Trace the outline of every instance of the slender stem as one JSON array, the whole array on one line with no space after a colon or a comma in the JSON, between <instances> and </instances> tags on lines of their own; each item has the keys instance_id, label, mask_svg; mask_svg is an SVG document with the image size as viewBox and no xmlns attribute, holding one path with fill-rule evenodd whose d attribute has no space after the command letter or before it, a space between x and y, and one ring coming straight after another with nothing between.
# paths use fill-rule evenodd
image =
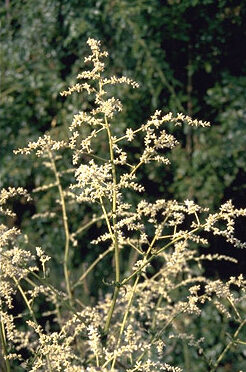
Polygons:
<instances>
[{"instance_id":1,"label":"slender stem","mask_svg":"<svg viewBox=\"0 0 246 372\"><path fill-rule=\"evenodd\" d=\"M124 331L127 319L132 303L133 299L140 276L140 272L139 272L136 278L133 286L131 295L128 302L126 310L124 314L123 320L122 322L120 331L117 343L117 348L120 346L121 338ZM151 251L155 243L158 238L157 233L153 238L145 255L146 260ZM111 370L112 371L115 365L117 356L115 356L112 363ZM164 222L163 225L164 225L168 217L167 217Z\"/></svg>"},{"instance_id":2,"label":"slender stem","mask_svg":"<svg viewBox=\"0 0 246 372\"><path fill-rule=\"evenodd\" d=\"M34 322L38 327L38 321L37 323L36 317L34 313L26 296L19 283L16 279L17 278L13 278L26 304L29 310L30 314L31 315ZM50 356L46 355L46 359L48 366L48 371L51 372L52 372L52 369L50 365L49 357Z\"/></svg>"},{"instance_id":3,"label":"slender stem","mask_svg":"<svg viewBox=\"0 0 246 372\"><path fill-rule=\"evenodd\" d=\"M239 333L242 328L246 323L246 319L244 319L244 320L238 327L233 336L233 338L227 345L217 359L213 367L214 368L211 368L210 372L214 372L218 369L217 368L225 355L231 347L236 341L236 339Z\"/></svg>"},{"instance_id":4,"label":"slender stem","mask_svg":"<svg viewBox=\"0 0 246 372\"><path fill-rule=\"evenodd\" d=\"M227 298L228 301L231 305L237 316L240 322L241 320L242 322L242 319L233 301L228 295Z\"/></svg>"},{"instance_id":5,"label":"slender stem","mask_svg":"<svg viewBox=\"0 0 246 372\"><path fill-rule=\"evenodd\" d=\"M111 305L106 321L104 328L104 333L106 336L109 330L111 321L115 306L118 297L119 291L119 287L116 286L114 289L114 292L112 300Z\"/></svg>"},{"instance_id":6,"label":"slender stem","mask_svg":"<svg viewBox=\"0 0 246 372\"><path fill-rule=\"evenodd\" d=\"M108 228L109 233L110 233L113 244L115 244L115 236L113 232L111 227L109 218L103 201L102 197L100 197L100 201L101 205L104 215L105 220Z\"/></svg>"},{"instance_id":7,"label":"slender stem","mask_svg":"<svg viewBox=\"0 0 246 372\"><path fill-rule=\"evenodd\" d=\"M127 135L124 135L120 137L115 140L115 144L116 143L122 140L127 138ZM135 134L142 131L142 127L139 128L133 131L134 135Z\"/></svg>"},{"instance_id":8,"label":"slender stem","mask_svg":"<svg viewBox=\"0 0 246 372\"><path fill-rule=\"evenodd\" d=\"M136 289L140 276L138 275L135 280L134 284L132 288L132 292L128 302L121 326L120 331L118 338L117 345L117 349L119 348L121 340L126 324L127 319L133 300L134 295L136 291ZM111 370L111 372L114 368L117 356L115 356L112 363Z\"/></svg>"},{"instance_id":9,"label":"slender stem","mask_svg":"<svg viewBox=\"0 0 246 372\"><path fill-rule=\"evenodd\" d=\"M118 240L116 228L117 219L116 218L116 213L117 199L116 188L117 184L116 169L114 162L113 144L112 137L110 129L110 127L107 120L107 116L105 114L105 117L104 117L108 135L110 154L110 158L112 167L113 185L113 190L112 211L112 217L114 230L115 242L114 241L115 247L115 260L116 282L120 282L120 272L119 253Z\"/></svg>"},{"instance_id":10,"label":"slender stem","mask_svg":"<svg viewBox=\"0 0 246 372\"><path fill-rule=\"evenodd\" d=\"M130 176L132 176L137 170L144 162L142 161L140 161L133 169L130 173Z\"/></svg>"},{"instance_id":11,"label":"slender stem","mask_svg":"<svg viewBox=\"0 0 246 372\"><path fill-rule=\"evenodd\" d=\"M104 158L103 158L94 154L93 154L86 152L82 152L79 154L83 155L96 159L101 161L106 162L109 160ZM104 128L100 129L100 132L102 129Z\"/></svg>"},{"instance_id":12,"label":"slender stem","mask_svg":"<svg viewBox=\"0 0 246 372\"><path fill-rule=\"evenodd\" d=\"M169 325L173 323L174 319L178 317L181 314L185 312L188 306L188 304L187 303L186 307L179 312L173 314L164 325L160 330L159 332L155 332L152 336L149 345L151 346L155 341L159 339L164 331ZM139 362L145 355L147 351L146 349L145 351L143 351L141 355L138 357L137 362ZM203 295L202 295L198 297L201 299L205 296Z\"/></svg>"},{"instance_id":13,"label":"slender stem","mask_svg":"<svg viewBox=\"0 0 246 372\"><path fill-rule=\"evenodd\" d=\"M72 295L70 283L68 266L69 256L69 251L70 235L69 231L67 214L65 200L63 191L60 180L59 174L56 167L55 161L51 152L49 150L49 155L51 162L52 168L55 175L57 185L59 193L62 210L62 214L64 230L65 234L65 246L64 255L63 266L66 285L67 292L69 297L69 301L72 302Z\"/></svg>"},{"instance_id":14,"label":"slender stem","mask_svg":"<svg viewBox=\"0 0 246 372\"><path fill-rule=\"evenodd\" d=\"M144 264L129 276L123 280L121 284L123 285L130 281L136 275L149 263L164 250L178 241L179 241L185 238L187 239L188 238L187 234L185 234L180 236L179 236L171 241L163 247L159 249L156 253L150 256L144 263ZM206 225L202 225L190 231L190 233L193 233L199 230L200 228L205 226ZM153 244L152 245L153 247Z\"/></svg>"},{"instance_id":15,"label":"slender stem","mask_svg":"<svg viewBox=\"0 0 246 372\"><path fill-rule=\"evenodd\" d=\"M135 251L136 252L139 254L143 255L145 253L143 252L137 247L132 243L129 241L128 240L127 244L132 247ZM132 263L131 266L133 266Z\"/></svg>"},{"instance_id":16,"label":"slender stem","mask_svg":"<svg viewBox=\"0 0 246 372\"><path fill-rule=\"evenodd\" d=\"M56 289L45 279L41 277L33 271L27 268L28 273L31 275L41 283L49 288L60 300L60 304L64 305L65 307L73 313L76 311L72 305L73 304L68 303L61 292ZM33 282L24 277L23 280L24 280L33 286L34 285L36 285ZM9 260L11 260L10 257L7 256L1 252L0 255ZM77 298L75 301L79 303L83 308L84 306ZM83 319L77 312L77 317L82 321Z\"/></svg>"},{"instance_id":17,"label":"slender stem","mask_svg":"<svg viewBox=\"0 0 246 372\"><path fill-rule=\"evenodd\" d=\"M3 354L5 363L6 371L7 372L11 372L9 360L7 358L8 354L7 349L6 340L4 328L4 325L1 318L0 325L0 336L2 347Z\"/></svg>"},{"instance_id":18,"label":"slender stem","mask_svg":"<svg viewBox=\"0 0 246 372\"><path fill-rule=\"evenodd\" d=\"M38 325L38 321L37 323L36 317L30 305L30 303L25 293L20 285L18 280L14 277L13 278L13 279L18 289L22 296L24 301L26 304L31 316L33 320L36 325L37 327ZM52 369L50 365L49 357L50 356L46 355L46 359L48 366L48 371L51 372L52 372Z\"/></svg>"},{"instance_id":19,"label":"slender stem","mask_svg":"<svg viewBox=\"0 0 246 372\"><path fill-rule=\"evenodd\" d=\"M90 221L87 223L86 223L77 229L74 233L70 234L70 238L73 238L83 231L85 230L95 223L103 219L104 217L102 214L100 217L94 218Z\"/></svg>"},{"instance_id":20,"label":"slender stem","mask_svg":"<svg viewBox=\"0 0 246 372\"><path fill-rule=\"evenodd\" d=\"M182 311L179 313L177 313L172 316L162 328L161 330L152 336L149 345L151 346L155 341L159 339L161 335L164 331L173 321ZM137 362L139 362L145 355L147 351L146 349L145 351L143 351L141 355L138 357Z\"/></svg>"},{"instance_id":21,"label":"slender stem","mask_svg":"<svg viewBox=\"0 0 246 372\"><path fill-rule=\"evenodd\" d=\"M113 232L114 237L113 241L114 247L115 269L115 282L118 283L120 282L120 263L119 254L118 237L116 228L117 220L116 216L117 198L117 194L116 190L117 184L116 168L114 163L113 142L109 124L107 120L107 116L104 114L104 119L108 136L110 156L110 158L112 169L113 184L112 203L112 210ZM104 330L105 335L107 335L110 325L117 298L119 293L119 288L115 285L113 297L111 304L111 307L107 317L105 325ZM102 89L102 84L100 81L100 92Z\"/></svg>"},{"instance_id":22,"label":"slender stem","mask_svg":"<svg viewBox=\"0 0 246 372\"><path fill-rule=\"evenodd\" d=\"M134 295L135 294L137 285L140 277L139 273L136 278L133 286L131 295L128 302L126 310L124 314L123 320L121 326L119 335L117 343L117 348L120 346L121 338L124 331L127 319L132 303ZM149 255L158 237L159 236L155 235L152 240L147 251L145 255L145 259ZM115 356L112 363L111 370L113 370L116 360L117 357Z\"/></svg>"},{"instance_id":23,"label":"slender stem","mask_svg":"<svg viewBox=\"0 0 246 372\"><path fill-rule=\"evenodd\" d=\"M18 289L22 296L24 301L26 304L32 318L35 324L38 325L35 314L34 313L30 305L30 303L26 296L26 295L19 283L19 282L14 276L13 279Z\"/></svg>"},{"instance_id":24,"label":"slender stem","mask_svg":"<svg viewBox=\"0 0 246 372\"><path fill-rule=\"evenodd\" d=\"M31 275L33 276L44 285L46 285L60 300L60 304L63 304L66 308L74 313L75 310L72 304L68 303L61 293L61 292L56 290L51 284L47 282L47 280L38 276L35 272L28 270ZM81 318L77 313L77 317L81 320L82 320L82 316ZM78 302L77 298L75 301ZM25 280L27 279L25 278L24 278Z\"/></svg>"},{"instance_id":25,"label":"slender stem","mask_svg":"<svg viewBox=\"0 0 246 372\"><path fill-rule=\"evenodd\" d=\"M99 262L110 252L111 252L113 248L111 247L104 252L97 257L97 258L88 268L80 277L72 287L73 289L77 287L86 277L92 270L97 264Z\"/></svg>"}]
</instances>

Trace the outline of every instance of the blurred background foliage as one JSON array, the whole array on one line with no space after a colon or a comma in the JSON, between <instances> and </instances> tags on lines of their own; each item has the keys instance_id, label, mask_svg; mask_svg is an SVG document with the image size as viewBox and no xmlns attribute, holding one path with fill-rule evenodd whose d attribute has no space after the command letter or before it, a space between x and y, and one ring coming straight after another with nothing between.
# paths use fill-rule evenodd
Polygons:
<instances>
[{"instance_id":1,"label":"blurred background foliage","mask_svg":"<svg viewBox=\"0 0 246 372\"><path fill-rule=\"evenodd\" d=\"M104 48L109 51L108 70L109 75L127 75L140 83L140 89L133 90L127 86L113 87L112 94L121 99L125 110L118 116L115 130L120 132L128 126L136 127L146 121L156 108L165 112L181 112L200 119L211 121L212 127L207 129L169 128L178 138L180 146L169 155L172 164L168 167L146 167L140 175L149 197L162 197L180 200L191 199L214 210L224 201L231 199L237 207L246 207L245 197L246 181L246 58L246 1L234 0L87 0L5 0L0 2L1 42L0 57L1 79L0 126L0 187L23 186L29 190L54 181L54 177L49 170L41 167L38 158L13 155L12 150L18 148L48 132L60 139L67 138L68 129L74 113L90 108L90 100L83 94L63 99L58 92L73 84L78 73L83 66L83 59L88 53L86 42L89 37L100 39ZM33 202L27 205L24 199L14 201L12 206L17 213L16 222L29 237L29 245L32 249L38 244L53 257L53 277L61 278L56 262L62 262L64 241L62 221L58 218L44 220L34 219L30 225L30 217L35 213L43 213L51 209L59 214L60 208L56 203L57 189L53 188L46 192L35 193ZM106 247L92 246L89 241L96 236L94 226L80 235L78 247L74 249L72 261L75 277L81 274L81 261L85 270ZM246 267L244 252L231 252L222 240L212 238L211 245L212 251L232 255L239 259L239 265L210 264L206 269L209 276L240 274ZM111 264L105 259L84 284L81 295L84 302L88 293L97 295L103 279L109 277ZM68 208L71 232L88 222L95 211L92 207L70 204ZM142 150L138 141L128 146L129 155L134 157ZM200 329L205 329L214 316L208 311L200 323ZM246 242L246 228L240 222L237 228L239 238ZM65 154L59 168L70 166L69 154ZM132 258L125 252L125 271ZM71 180L67 174L63 181L64 186L68 186ZM245 365L242 358L238 360L238 369ZM217 345L223 345L223 331ZM99 230L103 228L100 219L96 224Z\"/></svg>"},{"instance_id":2,"label":"blurred background foliage","mask_svg":"<svg viewBox=\"0 0 246 372\"><path fill-rule=\"evenodd\" d=\"M83 58L88 52L86 41L89 37L100 39L103 45L109 52L108 74L125 75L131 77L140 83L140 89L134 90L126 86L116 87L111 92L123 101L124 110L117 120L117 130L122 131L128 126L135 127L144 122L158 108L165 113L169 111L180 112L205 120L211 121L212 127L208 129L170 128L182 144L170 155L171 167L146 167L141 176L147 192L154 196L183 200L189 198L214 210L225 200L230 199L238 206L245 207L246 169L245 132L246 114L246 58L246 2L227 0L151 0L85 0L4 0L0 6L1 34L1 57L0 150L0 187L23 186L30 190L41 185L44 181L53 182L53 177L47 170L41 169L38 159L12 155L12 150L21 146L47 132L61 139L66 138L73 114L90 107L90 100L84 95L74 95L66 100L59 95L60 91L72 84L83 65ZM30 232L30 216L35 212L44 212L53 204L55 209L56 189L51 189L49 193L38 193L32 205L26 205L24 200L16 201L13 206L18 214L17 224L21 225L25 232L31 234L33 247L37 243L51 249L58 261L63 238L61 233L62 221L34 221L35 229ZM89 206L70 207L70 220L73 227L78 228L85 215L94 211ZM74 265L85 257L90 262L96 255L95 248L75 252ZM127 148L133 158L140 150L137 142ZM217 240L213 242L213 249L222 250L225 244ZM246 240L245 228L238 226L239 238ZM245 260L241 259L235 271L241 272L245 266ZM92 233L89 229L88 235L81 238L85 242ZM69 165L69 159L64 153L64 161ZM69 185L69 178L63 183Z\"/></svg>"}]
</instances>

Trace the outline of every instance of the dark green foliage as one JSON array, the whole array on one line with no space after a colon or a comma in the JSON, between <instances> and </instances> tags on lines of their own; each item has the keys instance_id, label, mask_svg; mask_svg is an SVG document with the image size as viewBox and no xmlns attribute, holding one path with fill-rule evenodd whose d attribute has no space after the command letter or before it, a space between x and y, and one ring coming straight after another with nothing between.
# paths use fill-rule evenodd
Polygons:
<instances>
[{"instance_id":1,"label":"dark green foliage","mask_svg":"<svg viewBox=\"0 0 246 372\"><path fill-rule=\"evenodd\" d=\"M132 90L127 87L115 88L114 95L122 99L125 110L120 117L118 124L119 128L134 127L144 122L157 107L166 112L170 111L199 116L205 120L211 120L213 125L209 131L201 129L194 131L188 126L184 136L182 131L177 135L182 145L171 154L172 165L168 168L156 168L146 167L142 175L147 192L180 200L193 199L203 206L217 207L225 198L233 198L235 203L245 203L246 167L245 145L246 141L245 123L246 119L245 103L246 73L245 49L246 25L246 5L245 1L215 0L141 0L92 0L88 1L70 0L10 0L0 4L1 38L0 60L1 65L0 140L0 188L11 185L24 186L29 190L42 185L44 178L47 183L55 181L46 169L40 170L38 160L13 156L12 150L24 145L47 130L61 139L67 137L68 127L75 110L86 109L90 103L74 96L68 98L65 103L59 92L68 85L80 70L88 36L100 39L110 54L111 74L132 76L142 85L140 90ZM59 261L63 239L61 221L43 221L35 220L36 228L30 239L33 247L41 244L52 252L54 262ZM32 204L15 205L21 226L29 234L29 221L33 212L42 213L55 204L56 192L51 189L49 193L37 193ZM94 247L86 251L82 250L88 237L81 235L75 255L73 265L84 260L89 265L99 253ZM80 227L85 215L93 212L79 208L75 213L72 207L70 220L74 227ZM128 150L132 157L138 157L139 147L135 145ZM108 274L104 267L100 267L99 281ZM237 369L244 368L239 360ZM69 177L63 181L69 186Z\"/></svg>"},{"instance_id":2,"label":"dark green foliage","mask_svg":"<svg viewBox=\"0 0 246 372\"><path fill-rule=\"evenodd\" d=\"M54 126L59 128L59 133L63 133L69 122L72 106L64 105L59 93L67 81L79 71L86 41L89 36L101 39L111 54L111 64L115 74L133 75L141 84L141 90L132 92L125 88L132 99L124 99L127 115L121 117L119 126L134 125L143 122L156 107L162 107L164 111L181 111L214 121L221 129L211 135L206 145L209 150L207 159L200 159L204 141L202 134L195 137L190 129L183 141L184 151L176 152L175 163L176 176L175 185L169 188L176 198L196 197L203 203L213 189L218 198L210 197L210 205L217 204L223 197L224 190L235 178L242 165L242 160L234 145L237 141L238 132L232 131L233 137L230 142L233 149L227 152L225 161L224 153L216 154L216 146L221 148L220 139L225 140L225 135L235 122L228 108L228 102L223 103L223 110L231 117L228 121L224 113L223 124L218 113L220 103L218 87L230 90L229 107L236 96L241 95L234 109L234 116L244 108L244 100L233 81L245 73L245 61L243 51L245 32L245 21L246 5L242 2L232 3L228 0L178 1L170 0L164 3L159 1L90 1L83 4L79 1L56 1L44 0L37 2L32 1L6 1L1 7L2 40L1 55L2 94L1 107L1 184L18 183L10 153L12 149L22 144L24 138L32 138ZM216 157L216 177L202 164L210 162ZM192 160L192 170L186 171L183 160L186 156ZM183 180L188 175L191 185L197 177L196 187L187 186ZM21 178L30 177L30 173L23 171ZM231 151L237 159L232 162ZM81 107L82 102L77 102L77 108ZM119 95L126 96L124 89ZM219 169L222 162L225 170ZM137 106L131 102L140 102Z\"/></svg>"}]
</instances>

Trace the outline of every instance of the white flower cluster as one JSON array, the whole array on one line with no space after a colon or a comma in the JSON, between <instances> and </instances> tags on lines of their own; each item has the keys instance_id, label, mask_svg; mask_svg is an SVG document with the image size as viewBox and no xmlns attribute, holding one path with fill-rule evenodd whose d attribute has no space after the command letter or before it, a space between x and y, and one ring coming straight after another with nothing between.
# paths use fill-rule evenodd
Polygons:
<instances>
[{"instance_id":1,"label":"white flower cluster","mask_svg":"<svg viewBox=\"0 0 246 372\"><path fill-rule=\"evenodd\" d=\"M146 195L139 201L140 195L145 191L138 173L139 168L151 162L170 163L165 153L179 143L165 128L166 123L177 125L185 122L192 126L206 127L210 124L179 113L175 116L171 113L162 116L160 111L156 111L145 124L136 129L127 128L122 136L114 121L116 113L123 109L120 100L108 96L105 86L125 83L136 89L139 85L130 78L113 76L105 79L103 58L107 56L107 52L101 51L100 41L88 39L91 55L84 62L92 64L92 68L79 74L77 78L83 80L60 94L65 96L86 91L94 100L91 111L81 112L74 115L67 141L56 141L47 134L14 153L29 154L33 152L42 159L49 176L48 181L39 183L34 191L56 192L55 210L39 213L35 217L57 217L56 232L62 227L63 257L57 263L61 264L59 285L64 291L56 290L52 280L56 274L46 275L46 266L52 262L48 253L47 236L44 240L44 247L36 247L36 257L30 250L21 248L24 244L18 229L12 226L8 227L8 219L15 214L6 207L8 199L17 195L30 199L28 193L22 188L11 188L0 190L0 212L7 222L0 224L0 340L7 371L13 358L25 370L31 372L61 371L70 372L138 372L164 371L181 372L186 363L182 361L182 351L186 345L193 347L201 354L206 340L201 335L203 328L194 334L195 318L203 319L204 310L213 308L208 322L216 322L215 309L225 318L232 319L237 329L223 350L229 351L232 345L245 343L240 339L245 322L246 281L242 275L224 280L211 280L203 275L202 260L225 260L235 263L235 259L225 255L199 253L194 247L209 244L203 235L203 231L224 237L226 241L237 247L245 248L246 243L241 243L235 236L235 222L238 217L246 216L246 209L236 209L230 201L222 205L218 213L212 213L188 199L183 202L161 199L149 202ZM137 136L142 145L142 152L137 158L129 155L122 144L133 141ZM89 256L97 258L91 263L86 262L79 250L89 241L98 245ZM209 361L209 369L215 371L224 354L213 350L214 360ZM13 316L14 299L17 294L25 310ZM73 272L72 263L82 256L78 271ZM81 235L93 229L93 238L82 240ZM45 296L45 310L35 312L39 306ZM31 359L23 362L21 355L22 349ZM106 263L101 271L97 272L97 266L104 259ZM40 262L43 270L40 275L36 262ZM180 354L178 367L174 349ZM82 224L77 226L76 211ZM102 287L97 293L97 287L101 282ZM71 182L70 188L63 188Z\"/></svg>"}]
</instances>

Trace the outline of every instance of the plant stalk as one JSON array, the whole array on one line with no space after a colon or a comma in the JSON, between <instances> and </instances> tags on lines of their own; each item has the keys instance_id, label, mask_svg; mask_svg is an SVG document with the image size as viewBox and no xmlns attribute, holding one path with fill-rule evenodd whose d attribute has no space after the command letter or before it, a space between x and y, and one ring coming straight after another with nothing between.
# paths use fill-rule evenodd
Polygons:
<instances>
[{"instance_id":1,"label":"plant stalk","mask_svg":"<svg viewBox=\"0 0 246 372\"><path fill-rule=\"evenodd\" d=\"M104 118L108 136L110 154L110 158L112 167L113 187L112 214L113 227L114 241L113 239L114 247L115 269L115 282L116 284L120 282L120 265L119 252L118 239L116 227L117 221L116 214L117 200L117 196L116 189L117 183L116 170L114 162L113 143L112 136L109 124L107 120L107 116L105 114ZM113 297L110 309L105 325L104 329L104 333L106 336L109 330L112 317L117 299L119 292L119 288L115 285ZM100 88L101 90L101 83Z\"/></svg>"},{"instance_id":2,"label":"plant stalk","mask_svg":"<svg viewBox=\"0 0 246 372\"><path fill-rule=\"evenodd\" d=\"M11 372L9 360L7 358L8 355L6 341L4 329L4 326L2 320L0 322L0 336L3 354L6 370L6 372Z\"/></svg>"},{"instance_id":3,"label":"plant stalk","mask_svg":"<svg viewBox=\"0 0 246 372\"><path fill-rule=\"evenodd\" d=\"M64 230L65 234L65 246L64 255L63 266L65 279L66 287L70 303L72 303L72 293L70 283L68 266L69 258L69 252L70 236L68 224L68 220L65 201L64 195L60 180L59 174L56 167L55 161L53 157L51 152L49 150L49 155L51 162L52 168L55 175L57 185L59 193L62 210L62 214Z\"/></svg>"}]
</instances>

